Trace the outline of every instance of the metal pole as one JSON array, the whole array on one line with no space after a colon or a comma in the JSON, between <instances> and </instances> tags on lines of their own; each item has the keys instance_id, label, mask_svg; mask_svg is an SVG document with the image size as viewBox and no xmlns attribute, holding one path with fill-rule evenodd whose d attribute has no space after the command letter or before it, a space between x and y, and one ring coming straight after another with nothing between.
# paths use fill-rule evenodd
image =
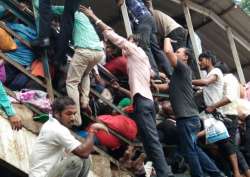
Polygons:
<instances>
[{"instance_id":1,"label":"metal pole","mask_svg":"<svg viewBox=\"0 0 250 177\"><path fill-rule=\"evenodd\" d=\"M132 30L128 14L127 7L125 1L124 2L121 7L121 10L124 22L126 33L128 38L132 33Z\"/></svg>"},{"instance_id":2,"label":"metal pole","mask_svg":"<svg viewBox=\"0 0 250 177\"><path fill-rule=\"evenodd\" d=\"M227 31L227 34L231 50L232 50L233 57L236 67L237 71L241 84L245 84L246 83L243 71L241 65L239 56L237 50L234 39L233 40L233 35L230 27L228 27L226 31Z\"/></svg>"},{"instance_id":3,"label":"metal pole","mask_svg":"<svg viewBox=\"0 0 250 177\"><path fill-rule=\"evenodd\" d=\"M196 63L198 71L198 77L201 78L201 73L198 62L198 58L199 54L197 44L195 38L194 29L192 23L192 21L189 8L185 2L182 4L183 8L185 17L189 33L191 40L192 45L195 56Z\"/></svg>"},{"instance_id":4,"label":"metal pole","mask_svg":"<svg viewBox=\"0 0 250 177\"><path fill-rule=\"evenodd\" d=\"M52 101L54 100L54 96L52 84L49 68L49 64L48 60L47 49L45 49L43 59L43 66L45 75L46 85L47 92L50 99ZM36 24L37 28L37 32L39 33L39 13L37 8L35 7L39 6L39 1L37 0L32 0L33 8L35 19Z\"/></svg>"}]
</instances>

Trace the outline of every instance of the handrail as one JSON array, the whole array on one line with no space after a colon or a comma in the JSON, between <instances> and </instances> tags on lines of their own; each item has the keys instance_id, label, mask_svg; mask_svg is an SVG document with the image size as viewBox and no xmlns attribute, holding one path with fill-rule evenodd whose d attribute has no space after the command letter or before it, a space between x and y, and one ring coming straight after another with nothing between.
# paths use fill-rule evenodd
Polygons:
<instances>
[{"instance_id":1,"label":"handrail","mask_svg":"<svg viewBox=\"0 0 250 177\"><path fill-rule=\"evenodd\" d=\"M47 87L43 81L42 81L38 78L29 73L25 68L13 60L12 60L8 57L1 51L0 52L0 57L6 61L19 70L27 76L33 80L41 86L45 88L47 88ZM61 94L54 90L54 94L57 96L61 96Z\"/></svg>"},{"instance_id":2,"label":"handrail","mask_svg":"<svg viewBox=\"0 0 250 177\"><path fill-rule=\"evenodd\" d=\"M94 145L94 147L93 147L95 151L101 155L102 155L109 159L111 163L112 162L115 165L120 169L124 170L125 171L130 175L134 177L135 176L134 174L121 166L119 161L114 158L110 155L100 148ZM38 109L31 105L24 103L22 103L24 106L38 114L41 113ZM8 88L7 87L3 87L6 89L7 93L7 94L16 99L17 99L17 98L14 92ZM76 134L75 132L71 131L71 132L75 138L82 142L86 141L85 140L84 138ZM38 132L35 132L24 126L24 128L32 132L37 135L38 135ZM113 130L109 130L110 132Z\"/></svg>"},{"instance_id":3,"label":"handrail","mask_svg":"<svg viewBox=\"0 0 250 177\"><path fill-rule=\"evenodd\" d=\"M27 13L18 7L17 2L13 0L0 0L0 3L4 5L8 10L16 16L23 21L29 26L33 28L35 28L34 24L34 20L32 15L28 13Z\"/></svg>"}]
</instances>

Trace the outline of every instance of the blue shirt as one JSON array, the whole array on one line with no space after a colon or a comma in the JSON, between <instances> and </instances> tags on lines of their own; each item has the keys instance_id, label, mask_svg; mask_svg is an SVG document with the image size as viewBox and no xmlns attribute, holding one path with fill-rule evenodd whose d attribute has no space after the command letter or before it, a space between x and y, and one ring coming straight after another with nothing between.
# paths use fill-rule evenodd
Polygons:
<instances>
[{"instance_id":1,"label":"blue shirt","mask_svg":"<svg viewBox=\"0 0 250 177\"><path fill-rule=\"evenodd\" d=\"M126 3L128 10L133 22L135 23L139 23L140 19L145 16L150 15L151 15L151 14L145 5L142 1L143 0L126 0Z\"/></svg>"},{"instance_id":2,"label":"blue shirt","mask_svg":"<svg viewBox=\"0 0 250 177\"><path fill-rule=\"evenodd\" d=\"M15 51L7 52L6 55L11 59L24 66L30 66L35 57L35 56L31 49L30 49L23 44L17 39L15 37L15 41L18 47ZM25 40L29 42L30 42L36 39L37 38L37 34L35 30L22 24L12 23L7 23L7 26Z\"/></svg>"}]
</instances>

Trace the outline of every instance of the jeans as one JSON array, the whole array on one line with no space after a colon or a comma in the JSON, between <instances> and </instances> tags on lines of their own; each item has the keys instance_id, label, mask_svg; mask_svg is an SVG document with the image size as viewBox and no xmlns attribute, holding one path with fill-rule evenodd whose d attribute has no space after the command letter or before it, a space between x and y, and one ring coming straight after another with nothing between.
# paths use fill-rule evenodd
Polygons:
<instances>
[{"instance_id":1,"label":"jeans","mask_svg":"<svg viewBox=\"0 0 250 177\"><path fill-rule=\"evenodd\" d=\"M72 37L73 28L74 24L74 14L77 9L78 9L79 3L80 0L65 0L64 7L64 11L62 17L61 25L61 29L59 37L56 43L56 54L54 60L59 61L63 60L64 59L66 54L69 41ZM49 38L51 34L51 22L52 18L51 5L51 0L39 0L39 13L40 17L39 26L39 38Z\"/></svg>"},{"instance_id":2,"label":"jeans","mask_svg":"<svg viewBox=\"0 0 250 177\"><path fill-rule=\"evenodd\" d=\"M77 156L73 155L63 159L62 161L57 164L50 170L46 176L47 177L87 177L89 172L90 167L90 163L91 164L89 159L82 159Z\"/></svg>"},{"instance_id":3,"label":"jeans","mask_svg":"<svg viewBox=\"0 0 250 177\"><path fill-rule=\"evenodd\" d=\"M135 33L140 35L142 39L142 40L139 45L139 46L143 48L149 59L150 64L153 70L158 74L159 70L158 70L158 66L162 68L165 74L169 76L172 74L172 69L170 64L166 56L160 48L157 40L156 33L156 25L154 19L151 15L150 15L142 17L139 21L139 22L140 23L135 25ZM156 63L159 63L157 67Z\"/></svg>"},{"instance_id":4,"label":"jeans","mask_svg":"<svg viewBox=\"0 0 250 177\"><path fill-rule=\"evenodd\" d=\"M155 117L156 115L153 101L148 99L144 97L139 94L134 95L135 116L135 120L138 126L142 143L149 160L151 160L156 171L157 177L168 177L168 175L172 173L169 168L167 163L164 157L164 154L161 143L160 143L156 127L156 122Z\"/></svg>"},{"instance_id":5,"label":"jeans","mask_svg":"<svg viewBox=\"0 0 250 177\"><path fill-rule=\"evenodd\" d=\"M203 177L205 176L203 172L204 171L208 173L211 177L218 177L222 176L218 168L217 167L211 160L207 155L197 144L197 139L196 135L199 131L201 127L201 124L198 116L192 116L194 117L178 118L177 121L177 128L179 132L179 135L180 149L184 156L190 167L191 175L193 177Z\"/></svg>"}]
</instances>

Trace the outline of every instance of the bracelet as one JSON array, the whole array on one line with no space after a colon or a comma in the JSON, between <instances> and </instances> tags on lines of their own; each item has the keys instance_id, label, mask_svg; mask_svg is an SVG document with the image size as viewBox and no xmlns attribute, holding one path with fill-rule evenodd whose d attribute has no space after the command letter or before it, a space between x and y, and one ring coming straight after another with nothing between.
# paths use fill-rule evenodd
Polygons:
<instances>
[{"instance_id":1,"label":"bracelet","mask_svg":"<svg viewBox=\"0 0 250 177\"><path fill-rule=\"evenodd\" d=\"M95 129L90 127L88 130L88 133L95 133L93 134L97 133L97 129L96 131Z\"/></svg>"},{"instance_id":2,"label":"bracelet","mask_svg":"<svg viewBox=\"0 0 250 177\"><path fill-rule=\"evenodd\" d=\"M95 22L95 25L97 25L103 21L99 19Z\"/></svg>"}]
</instances>

